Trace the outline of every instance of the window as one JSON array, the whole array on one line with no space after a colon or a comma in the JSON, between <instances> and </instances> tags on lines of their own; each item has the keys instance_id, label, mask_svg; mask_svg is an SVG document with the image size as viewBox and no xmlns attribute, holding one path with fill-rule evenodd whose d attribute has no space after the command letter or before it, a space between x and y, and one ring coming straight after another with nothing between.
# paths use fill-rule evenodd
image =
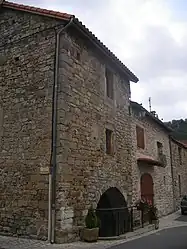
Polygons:
<instances>
[{"instance_id":1,"label":"window","mask_svg":"<svg viewBox=\"0 0 187 249\"><path fill-rule=\"evenodd\" d=\"M179 189L179 196L181 196L181 179L180 175L178 175L178 179Z\"/></svg>"},{"instance_id":2,"label":"window","mask_svg":"<svg viewBox=\"0 0 187 249\"><path fill-rule=\"evenodd\" d=\"M181 165L182 163L182 151L181 147L178 147L179 161Z\"/></svg>"},{"instance_id":3,"label":"window","mask_svg":"<svg viewBox=\"0 0 187 249\"><path fill-rule=\"evenodd\" d=\"M111 155L113 152L113 131L108 129L106 129L106 153Z\"/></svg>"},{"instance_id":4,"label":"window","mask_svg":"<svg viewBox=\"0 0 187 249\"><path fill-rule=\"evenodd\" d=\"M14 58L16 62L19 61L19 56L18 56Z\"/></svg>"},{"instance_id":5,"label":"window","mask_svg":"<svg viewBox=\"0 0 187 249\"><path fill-rule=\"evenodd\" d=\"M113 81L113 74L107 67L105 70L106 86L106 91L107 97L109 97L111 99L115 98L114 97Z\"/></svg>"},{"instance_id":6,"label":"window","mask_svg":"<svg viewBox=\"0 0 187 249\"><path fill-rule=\"evenodd\" d=\"M81 56L80 52L78 52L77 50L76 54L76 58L79 62L81 58Z\"/></svg>"},{"instance_id":7,"label":"window","mask_svg":"<svg viewBox=\"0 0 187 249\"><path fill-rule=\"evenodd\" d=\"M138 126L136 126L136 130L137 142L137 146L140 148L144 149L145 147L144 133L144 129Z\"/></svg>"},{"instance_id":8,"label":"window","mask_svg":"<svg viewBox=\"0 0 187 249\"><path fill-rule=\"evenodd\" d=\"M165 176L163 177L164 185L166 184L166 177Z\"/></svg>"},{"instance_id":9,"label":"window","mask_svg":"<svg viewBox=\"0 0 187 249\"><path fill-rule=\"evenodd\" d=\"M163 153L163 144L161 142L157 142L157 147L158 155L162 155Z\"/></svg>"}]
</instances>

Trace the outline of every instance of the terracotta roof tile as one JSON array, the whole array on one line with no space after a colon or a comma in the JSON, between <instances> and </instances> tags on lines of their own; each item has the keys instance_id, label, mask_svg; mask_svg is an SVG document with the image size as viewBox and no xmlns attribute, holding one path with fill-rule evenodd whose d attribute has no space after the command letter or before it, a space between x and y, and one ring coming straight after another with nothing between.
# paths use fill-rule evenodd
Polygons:
<instances>
[{"instance_id":1,"label":"terracotta roof tile","mask_svg":"<svg viewBox=\"0 0 187 249\"><path fill-rule=\"evenodd\" d=\"M34 7L21 4L19 4L11 2L6 1L4 2L3 3L3 7L11 8L14 9L19 10L26 11L38 14L45 15L55 18L64 19L66 20L72 18L73 16L73 15L65 13L57 12L58 11L53 11L45 9L39 8Z\"/></svg>"},{"instance_id":2,"label":"terracotta roof tile","mask_svg":"<svg viewBox=\"0 0 187 249\"><path fill-rule=\"evenodd\" d=\"M176 141L184 147L187 148L187 142L185 141L180 141L178 140Z\"/></svg>"},{"instance_id":3,"label":"terracotta roof tile","mask_svg":"<svg viewBox=\"0 0 187 249\"><path fill-rule=\"evenodd\" d=\"M156 159L150 156L142 154L137 153L136 158L137 156L137 161L142 162L147 162L149 164L160 166L162 166L162 163Z\"/></svg>"}]
</instances>

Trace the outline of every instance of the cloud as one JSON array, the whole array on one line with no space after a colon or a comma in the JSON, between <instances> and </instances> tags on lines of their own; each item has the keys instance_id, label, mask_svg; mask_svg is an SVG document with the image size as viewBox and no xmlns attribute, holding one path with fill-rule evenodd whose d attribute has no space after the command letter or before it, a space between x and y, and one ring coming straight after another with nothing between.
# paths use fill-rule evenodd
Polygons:
<instances>
[{"instance_id":1,"label":"cloud","mask_svg":"<svg viewBox=\"0 0 187 249\"><path fill-rule=\"evenodd\" d=\"M88 1L90 0L55 0L51 1L45 0L19 0L15 1L42 7L75 14L84 24L116 54L140 79L139 84L132 84L132 99L142 103L147 107L148 105L148 98L152 96L152 105L159 115L166 120L177 118L187 118L187 102L185 94L187 90L186 82L187 78L186 66L187 62L187 32L186 28L187 22L187 18L184 12L186 5L185 1L181 0L177 1L173 0L102 0Z\"/></svg>"}]
</instances>

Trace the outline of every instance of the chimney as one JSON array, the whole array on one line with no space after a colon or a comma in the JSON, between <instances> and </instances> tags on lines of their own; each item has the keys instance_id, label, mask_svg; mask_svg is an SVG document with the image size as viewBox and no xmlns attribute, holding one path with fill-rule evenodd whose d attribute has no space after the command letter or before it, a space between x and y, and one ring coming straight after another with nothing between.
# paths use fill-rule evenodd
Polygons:
<instances>
[{"instance_id":1,"label":"chimney","mask_svg":"<svg viewBox=\"0 0 187 249\"><path fill-rule=\"evenodd\" d=\"M150 112L154 117L158 118L158 113L157 115L156 111L152 111Z\"/></svg>"},{"instance_id":2,"label":"chimney","mask_svg":"<svg viewBox=\"0 0 187 249\"><path fill-rule=\"evenodd\" d=\"M150 113L154 116L156 117L156 111L151 111Z\"/></svg>"}]
</instances>

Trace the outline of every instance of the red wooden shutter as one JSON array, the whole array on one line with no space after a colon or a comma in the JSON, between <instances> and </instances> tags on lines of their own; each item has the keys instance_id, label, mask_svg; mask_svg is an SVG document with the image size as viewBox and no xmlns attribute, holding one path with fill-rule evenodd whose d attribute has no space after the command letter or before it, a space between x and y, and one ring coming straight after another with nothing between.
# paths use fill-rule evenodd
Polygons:
<instances>
[{"instance_id":1,"label":"red wooden shutter","mask_svg":"<svg viewBox=\"0 0 187 249\"><path fill-rule=\"evenodd\" d=\"M144 129L138 126L136 126L136 130L137 142L137 146L140 148L144 149L145 148L144 133Z\"/></svg>"}]
</instances>

